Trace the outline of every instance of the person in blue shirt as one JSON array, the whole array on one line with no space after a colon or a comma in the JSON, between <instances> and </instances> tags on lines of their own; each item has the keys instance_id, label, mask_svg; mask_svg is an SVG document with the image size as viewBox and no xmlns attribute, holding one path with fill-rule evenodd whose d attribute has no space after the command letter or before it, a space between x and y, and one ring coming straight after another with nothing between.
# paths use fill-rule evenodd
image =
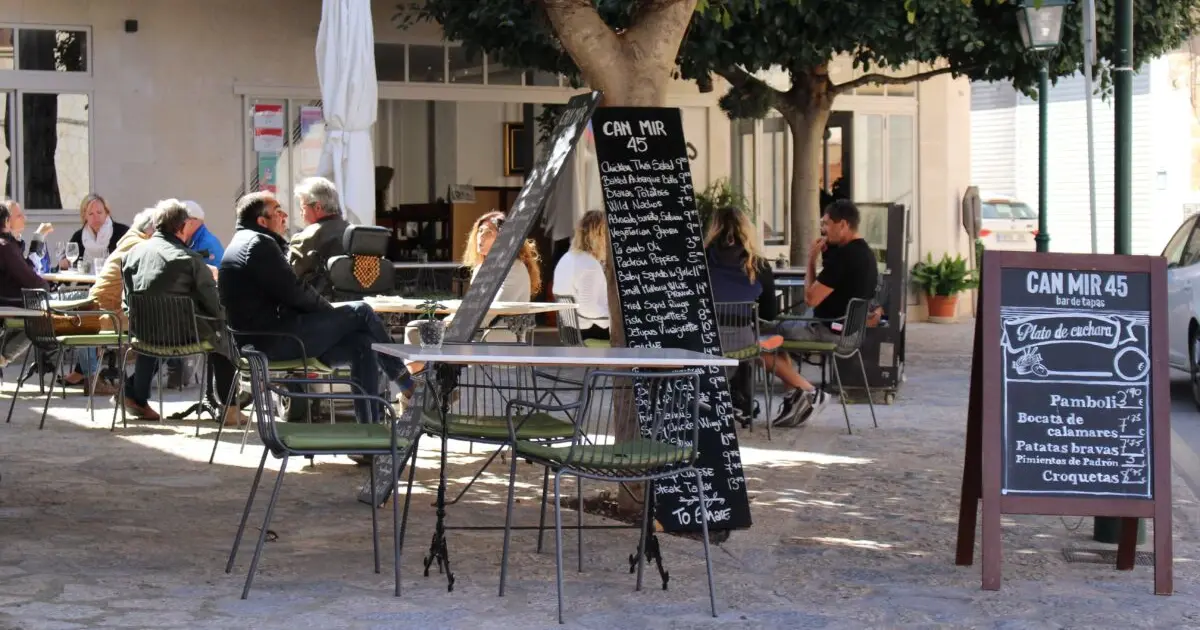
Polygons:
<instances>
[{"instance_id":1,"label":"person in blue shirt","mask_svg":"<svg viewBox=\"0 0 1200 630\"><path fill-rule=\"evenodd\" d=\"M203 209L197 202L189 200L183 202L188 210L188 224L185 229L192 232L186 244L188 248L200 254L206 264L215 268L219 266L224 253L224 247L216 236L209 231L204 223L205 217Z\"/></svg>"}]
</instances>

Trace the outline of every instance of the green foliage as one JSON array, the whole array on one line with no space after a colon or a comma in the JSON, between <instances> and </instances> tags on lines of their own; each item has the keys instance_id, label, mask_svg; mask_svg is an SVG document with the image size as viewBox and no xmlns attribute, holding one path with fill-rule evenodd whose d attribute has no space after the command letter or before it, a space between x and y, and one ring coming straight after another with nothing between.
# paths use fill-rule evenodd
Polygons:
<instances>
[{"instance_id":1,"label":"green foliage","mask_svg":"<svg viewBox=\"0 0 1200 630\"><path fill-rule=\"evenodd\" d=\"M914 283L923 289L928 295L939 296L952 296L964 291L978 286L978 274L973 270L968 269L967 262L961 255L957 255L952 260L946 253L939 262L934 262L931 254L927 254L926 260L918 263L913 267L911 275Z\"/></svg>"},{"instance_id":2,"label":"green foliage","mask_svg":"<svg viewBox=\"0 0 1200 630\"><path fill-rule=\"evenodd\" d=\"M707 233L708 228L711 218L716 210L723 207L733 207L737 208L750 217L751 221L755 221L755 210L743 194L733 188L727 179L722 178L713 182L701 192L697 194L695 199L702 226L702 233Z\"/></svg>"},{"instance_id":3,"label":"green foliage","mask_svg":"<svg viewBox=\"0 0 1200 630\"><path fill-rule=\"evenodd\" d=\"M427 299L419 304L417 308L420 313L419 319L436 319L437 312L446 310L446 306L434 299Z\"/></svg>"}]
</instances>

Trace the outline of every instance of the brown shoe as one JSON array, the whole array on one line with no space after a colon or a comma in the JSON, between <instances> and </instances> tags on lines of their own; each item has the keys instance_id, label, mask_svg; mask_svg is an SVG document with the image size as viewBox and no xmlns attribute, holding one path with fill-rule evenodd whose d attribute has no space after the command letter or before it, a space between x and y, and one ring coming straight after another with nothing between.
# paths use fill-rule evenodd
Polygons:
<instances>
[{"instance_id":1,"label":"brown shoe","mask_svg":"<svg viewBox=\"0 0 1200 630\"><path fill-rule=\"evenodd\" d=\"M244 425L248 419L237 407L231 406L226 412L223 425L226 427L239 427Z\"/></svg>"},{"instance_id":2,"label":"brown shoe","mask_svg":"<svg viewBox=\"0 0 1200 630\"><path fill-rule=\"evenodd\" d=\"M90 394L96 396L111 396L117 394L117 387L104 379L100 379L95 384ZM85 385L84 391L88 392L88 387Z\"/></svg>"},{"instance_id":3,"label":"brown shoe","mask_svg":"<svg viewBox=\"0 0 1200 630\"><path fill-rule=\"evenodd\" d=\"M158 413L152 409L149 405L140 405L128 397L124 397L123 404L127 415L131 416L135 419L147 421L158 421L161 419Z\"/></svg>"}]
</instances>

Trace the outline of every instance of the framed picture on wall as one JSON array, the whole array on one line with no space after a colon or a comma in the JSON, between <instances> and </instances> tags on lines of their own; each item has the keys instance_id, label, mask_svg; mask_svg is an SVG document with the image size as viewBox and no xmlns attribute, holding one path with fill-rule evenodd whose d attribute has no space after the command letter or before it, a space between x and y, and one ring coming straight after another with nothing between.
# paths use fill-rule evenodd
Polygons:
<instances>
[{"instance_id":1,"label":"framed picture on wall","mask_svg":"<svg viewBox=\"0 0 1200 630\"><path fill-rule=\"evenodd\" d=\"M529 167L526 156L531 155L526 144L528 140L525 130L525 124L521 122L506 122L503 127L504 137L503 141L504 153L504 173L505 177L522 176L527 172Z\"/></svg>"}]
</instances>

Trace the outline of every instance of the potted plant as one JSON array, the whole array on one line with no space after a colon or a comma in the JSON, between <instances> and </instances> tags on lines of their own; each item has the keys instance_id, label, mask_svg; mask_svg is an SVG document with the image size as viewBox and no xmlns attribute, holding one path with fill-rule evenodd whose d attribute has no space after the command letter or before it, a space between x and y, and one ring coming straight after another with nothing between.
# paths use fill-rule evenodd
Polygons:
<instances>
[{"instance_id":1,"label":"potted plant","mask_svg":"<svg viewBox=\"0 0 1200 630\"><path fill-rule=\"evenodd\" d=\"M952 321L957 310L958 293L978 286L978 279L974 270L969 269L966 261L960 254L951 259L947 253L937 263L927 254L926 260L915 265L912 271L913 281L926 293L928 312L931 321Z\"/></svg>"},{"instance_id":2,"label":"potted plant","mask_svg":"<svg viewBox=\"0 0 1200 630\"><path fill-rule=\"evenodd\" d=\"M416 325L419 335L421 347L441 347L443 342L445 329L444 322L435 318L438 312L446 309L444 305L432 299L428 299L418 305L420 315Z\"/></svg>"},{"instance_id":3,"label":"potted plant","mask_svg":"<svg viewBox=\"0 0 1200 630\"><path fill-rule=\"evenodd\" d=\"M723 207L734 207L739 209L748 216L752 223L755 219L755 213L746 197L736 190L733 187L727 179L722 178L714 181L707 187L696 195L697 210L702 224L703 232L707 232L710 220L716 209Z\"/></svg>"}]
</instances>

